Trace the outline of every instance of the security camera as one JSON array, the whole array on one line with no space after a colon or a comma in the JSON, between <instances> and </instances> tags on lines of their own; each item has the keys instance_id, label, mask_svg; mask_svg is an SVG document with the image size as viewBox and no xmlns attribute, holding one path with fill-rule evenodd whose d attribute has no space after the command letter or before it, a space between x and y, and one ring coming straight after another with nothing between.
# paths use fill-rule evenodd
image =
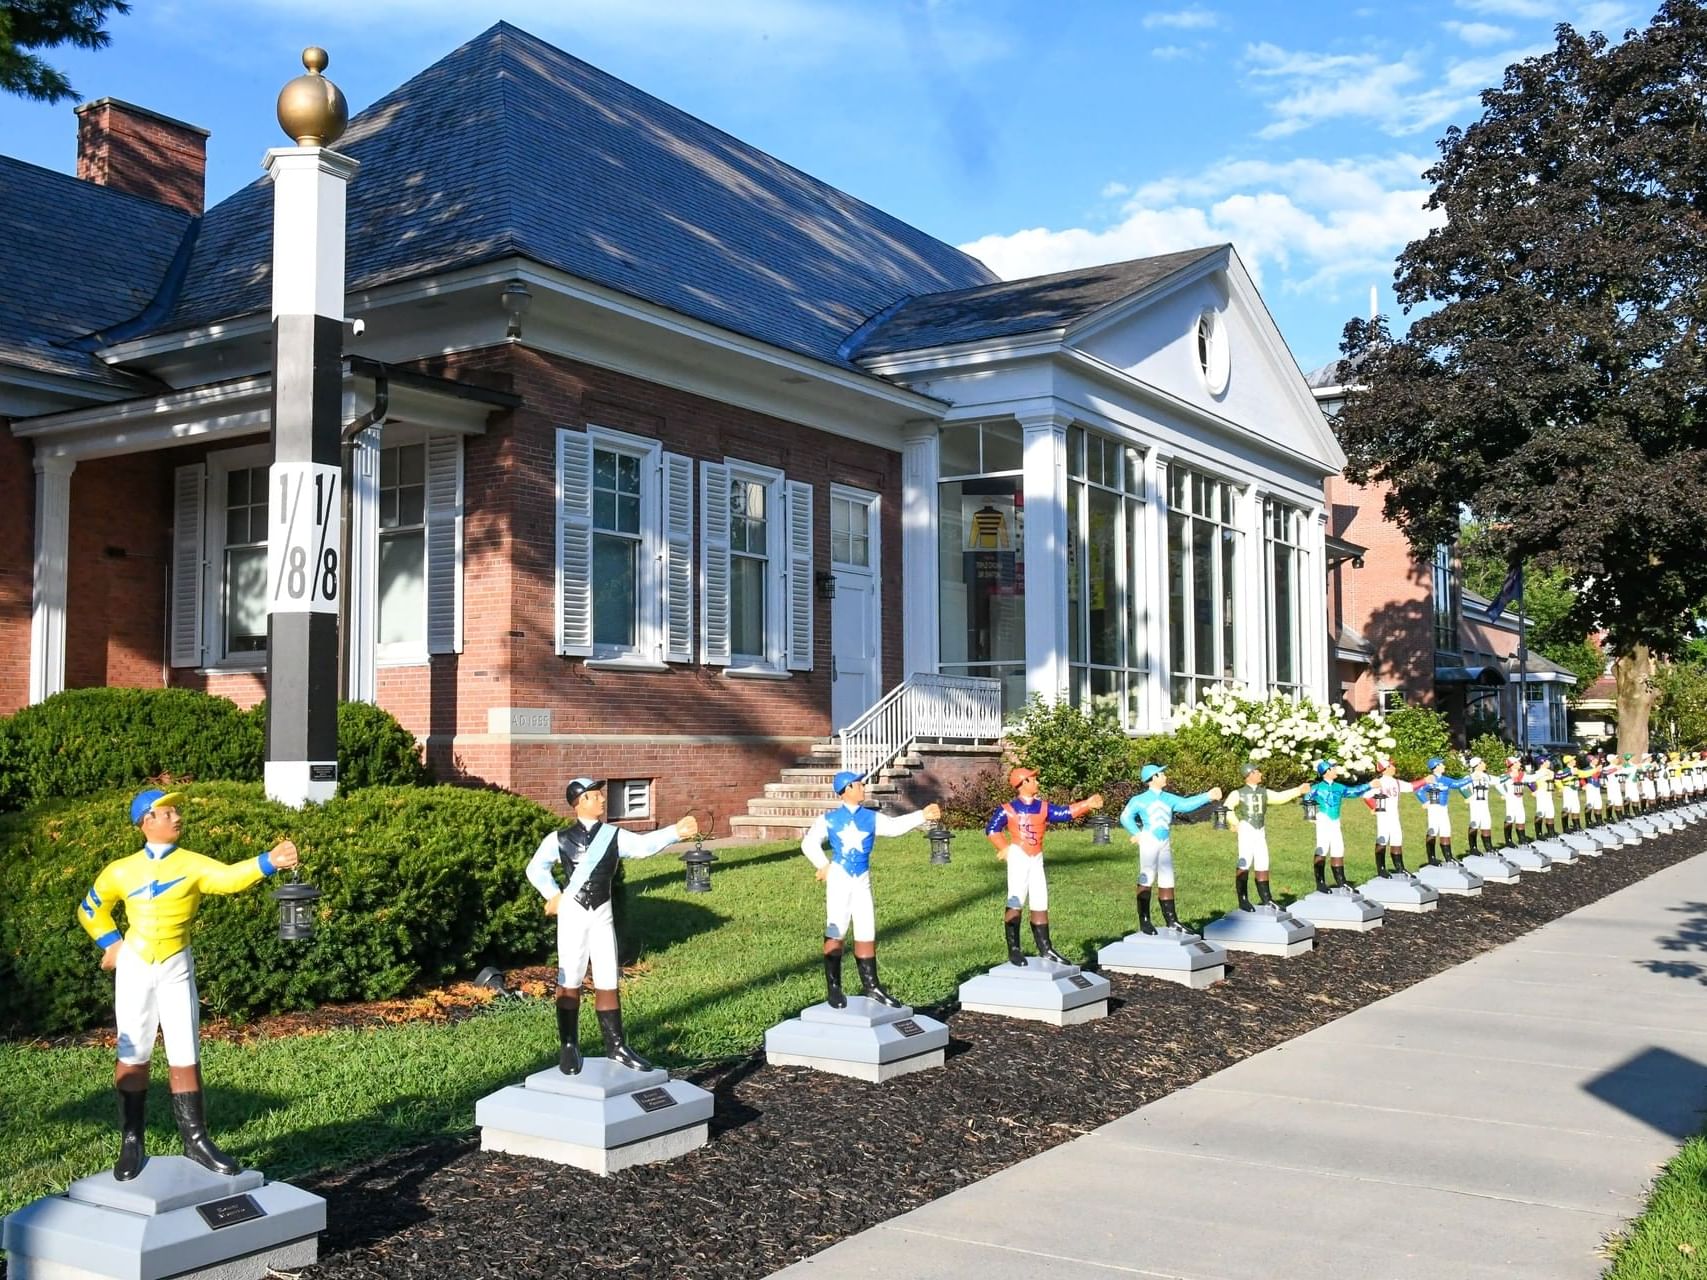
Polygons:
<instances>
[{"instance_id":1,"label":"security camera","mask_svg":"<svg viewBox=\"0 0 1707 1280\"><path fill-rule=\"evenodd\" d=\"M365 332L365 320L358 318L350 321L352 335L355 337L361 337Z\"/></svg>"}]
</instances>

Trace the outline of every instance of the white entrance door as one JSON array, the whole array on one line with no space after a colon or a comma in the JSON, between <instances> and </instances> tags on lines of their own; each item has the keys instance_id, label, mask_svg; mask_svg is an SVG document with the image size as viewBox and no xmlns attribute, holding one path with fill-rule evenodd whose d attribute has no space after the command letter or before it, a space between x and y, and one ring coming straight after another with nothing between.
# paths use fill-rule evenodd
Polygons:
<instances>
[{"instance_id":1,"label":"white entrance door","mask_svg":"<svg viewBox=\"0 0 1707 1280\"><path fill-rule=\"evenodd\" d=\"M835 592L832 604L832 730L839 730L852 722L877 701L881 691L879 550L876 494L832 485L831 500L831 555Z\"/></svg>"}]
</instances>

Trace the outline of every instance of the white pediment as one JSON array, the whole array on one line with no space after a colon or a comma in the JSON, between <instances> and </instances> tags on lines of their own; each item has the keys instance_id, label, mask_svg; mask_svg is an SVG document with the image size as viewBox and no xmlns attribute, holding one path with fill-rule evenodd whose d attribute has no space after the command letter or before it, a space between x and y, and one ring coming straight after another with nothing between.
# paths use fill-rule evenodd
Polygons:
<instances>
[{"instance_id":1,"label":"white pediment","mask_svg":"<svg viewBox=\"0 0 1707 1280\"><path fill-rule=\"evenodd\" d=\"M1303 376L1236 253L1230 248L1204 259L1153 288L1107 308L1076 325L1064 335L1064 345L1198 410L1229 422L1292 453L1337 471L1345 460ZM1200 353L1199 324L1207 313L1222 345L1221 369L1211 354L1211 377L1206 377Z\"/></svg>"}]
</instances>

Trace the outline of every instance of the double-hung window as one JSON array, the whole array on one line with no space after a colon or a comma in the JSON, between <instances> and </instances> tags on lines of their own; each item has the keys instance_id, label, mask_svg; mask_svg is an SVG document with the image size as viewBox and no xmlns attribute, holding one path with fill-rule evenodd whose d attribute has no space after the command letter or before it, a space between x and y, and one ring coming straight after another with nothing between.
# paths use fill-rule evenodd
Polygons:
<instances>
[{"instance_id":1,"label":"double-hung window","mask_svg":"<svg viewBox=\"0 0 1707 1280\"><path fill-rule=\"evenodd\" d=\"M1272 687L1296 697L1303 692L1301 647L1300 592L1307 579L1302 569L1307 557L1303 547L1304 511L1274 499L1264 499L1264 525L1267 578L1266 589L1268 620L1268 668Z\"/></svg>"},{"instance_id":2,"label":"double-hung window","mask_svg":"<svg viewBox=\"0 0 1707 1280\"><path fill-rule=\"evenodd\" d=\"M1190 708L1213 686L1231 684L1237 671L1239 632L1237 613L1240 533L1235 520L1235 488L1231 483L1175 465L1168 467L1168 590L1171 685L1171 702L1175 708Z\"/></svg>"},{"instance_id":3,"label":"double-hung window","mask_svg":"<svg viewBox=\"0 0 1707 1280\"><path fill-rule=\"evenodd\" d=\"M381 448L379 453L378 516L378 640L381 656L395 659L414 656L425 651L427 626L426 551L426 446L425 442Z\"/></svg>"},{"instance_id":4,"label":"double-hung window","mask_svg":"<svg viewBox=\"0 0 1707 1280\"><path fill-rule=\"evenodd\" d=\"M1148 615L1143 603L1141 547L1145 487L1141 451L1129 444L1075 427L1068 432L1068 623L1071 701L1107 715L1129 730L1138 729L1147 668Z\"/></svg>"},{"instance_id":5,"label":"double-hung window","mask_svg":"<svg viewBox=\"0 0 1707 1280\"><path fill-rule=\"evenodd\" d=\"M692 464L687 458L663 451L658 441L593 425L585 431L558 430L557 505L558 652L623 665L656 666L665 662L691 661L692 531Z\"/></svg>"},{"instance_id":6,"label":"double-hung window","mask_svg":"<svg viewBox=\"0 0 1707 1280\"><path fill-rule=\"evenodd\" d=\"M265 654L268 646L267 555L269 495L268 467L236 465L224 473L223 535L218 650L221 659L246 654Z\"/></svg>"},{"instance_id":7,"label":"double-hung window","mask_svg":"<svg viewBox=\"0 0 1707 1280\"><path fill-rule=\"evenodd\" d=\"M792 670L811 670L814 661L812 485L787 479L779 469L729 458L721 463L702 463L701 658L706 664L726 666L732 674L783 675Z\"/></svg>"}]
</instances>

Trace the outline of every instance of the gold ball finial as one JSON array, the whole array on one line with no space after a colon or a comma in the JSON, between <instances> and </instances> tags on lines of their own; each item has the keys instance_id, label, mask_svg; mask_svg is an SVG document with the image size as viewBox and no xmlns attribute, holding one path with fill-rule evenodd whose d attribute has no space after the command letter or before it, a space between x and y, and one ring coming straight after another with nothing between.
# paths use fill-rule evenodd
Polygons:
<instances>
[{"instance_id":1,"label":"gold ball finial","mask_svg":"<svg viewBox=\"0 0 1707 1280\"><path fill-rule=\"evenodd\" d=\"M280 92L277 105L277 117L286 134L301 146L331 146L341 137L348 125L348 105L341 91L321 74L330 62L325 49L311 45L303 51L301 59L308 72L288 82Z\"/></svg>"}]
</instances>

